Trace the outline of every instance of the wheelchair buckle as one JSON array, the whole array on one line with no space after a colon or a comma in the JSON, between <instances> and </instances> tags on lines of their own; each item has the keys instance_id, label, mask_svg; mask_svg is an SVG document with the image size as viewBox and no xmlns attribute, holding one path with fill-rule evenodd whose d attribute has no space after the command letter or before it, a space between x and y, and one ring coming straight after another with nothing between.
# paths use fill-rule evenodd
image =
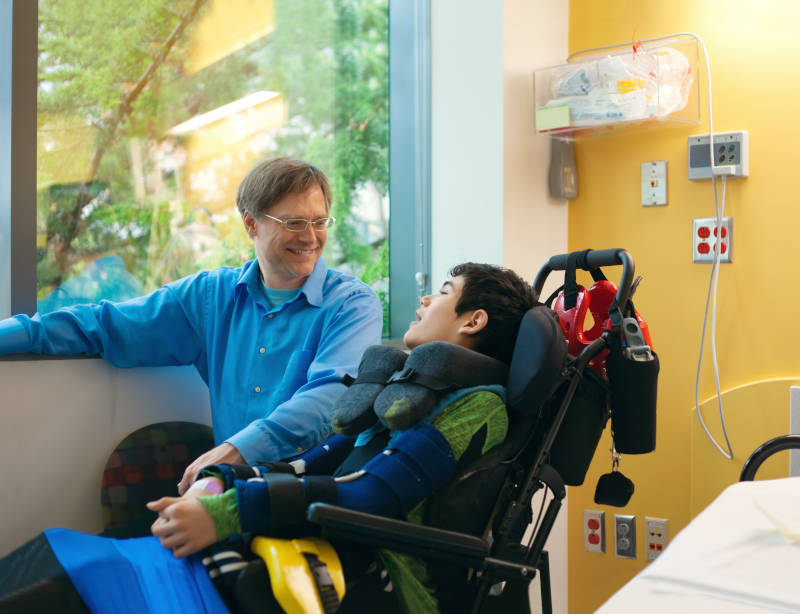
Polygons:
<instances>
[{"instance_id":1,"label":"wheelchair buckle","mask_svg":"<svg viewBox=\"0 0 800 614\"><path fill-rule=\"evenodd\" d=\"M653 360L653 355L651 349L645 341L642 331L636 318L632 317L623 318L622 330L626 347L623 348L623 354L626 359L641 362L648 362Z\"/></svg>"},{"instance_id":2,"label":"wheelchair buckle","mask_svg":"<svg viewBox=\"0 0 800 614\"><path fill-rule=\"evenodd\" d=\"M649 347L645 345L645 346L630 348L632 347L623 348L623 354L626 359L641 362L648 362L653 360L653 354Z\"/></svg>"}]
</instances>

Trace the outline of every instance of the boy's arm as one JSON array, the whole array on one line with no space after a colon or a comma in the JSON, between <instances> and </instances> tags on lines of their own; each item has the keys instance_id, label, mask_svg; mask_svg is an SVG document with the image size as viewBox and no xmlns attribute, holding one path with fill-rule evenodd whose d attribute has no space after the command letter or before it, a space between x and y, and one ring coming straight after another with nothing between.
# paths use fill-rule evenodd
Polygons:
<instances>
[{"instance_id":1,"label":"boy's arm","mask_svg":"<svg viewBox=\"0 0 800 614\"><path fill-rule=\"evenodd\" d=\"M205 469L202 475L214 475L225 492L192 500L192 505L178 506L174 499L156 509L164 519L153 531L178 556L184 556L234 533L247 532L264 535L285 535L302 527L305 521L305 510L312 502L327 502L360 511L392 517L403 517L406 513L449 481L455 473L458 459L464 452L473 436L487 424L489 433L483 447L483 453L504 437L507 424L504 402L496 394L481 391L467 395L447 408L437 418L439 428L427 423L420 424L398 436L383 452L375 456L358 472L335 479L328 476L301 476L271 472L268 466L223 465Z\"/></svg>"}]
</instances>

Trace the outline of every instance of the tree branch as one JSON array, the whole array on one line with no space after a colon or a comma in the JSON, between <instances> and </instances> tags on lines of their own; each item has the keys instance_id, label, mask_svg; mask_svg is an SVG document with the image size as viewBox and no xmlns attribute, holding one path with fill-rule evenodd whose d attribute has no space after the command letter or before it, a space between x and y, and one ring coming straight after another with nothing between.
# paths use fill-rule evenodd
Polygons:
<instances>
[{"instance_id":1,"label":"tree branch","mask_svg":"<svg viewBox=\"0 0 800 614\"><path fill-rule=\"evenodd\" d=\"M88 175L91 182L95 179L102 158L116 140L119 126L130 113L134 102L148 84L159 67L163 64L172 48L185 29L194 19L197 13L206 0L196 0L187 14L182 17L162 46L159 52L145 71L126 95L121 102L105 132L104 137L96 149L91 162Z\"/></svg>"}]
</instances>

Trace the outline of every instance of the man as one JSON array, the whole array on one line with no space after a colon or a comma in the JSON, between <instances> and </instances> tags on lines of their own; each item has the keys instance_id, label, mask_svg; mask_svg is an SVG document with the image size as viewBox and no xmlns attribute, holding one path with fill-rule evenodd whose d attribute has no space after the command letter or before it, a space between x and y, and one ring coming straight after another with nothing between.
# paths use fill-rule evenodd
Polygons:
<instances>
[{"instance_id":1,"label":"man","mask_svg":"<svg viewBox=\"0 0 800 614\"><path fill-rule=\"evenodd\" d=\"M339 468L352 464L351 457L361 455L356 471L339 478L272 473L278 466L252 468L219 464L209 469L182 498L163 498L147 505L160 514L152 529L165 549L154 548L154 539L112 540L61 530L49 531L0 561L0 595L7 577L11 596L0 598L0 607L23 606L49 590L59 604L76 601L75 587L93 612L136 611L130 603L145 603L154 591L184 612L217 611L219 595L210 586L209 575L235 611L227 581L237 583L236 573L245 568L246 548L232 554L222 551L204 556L202 566L196 557L185 557L226 537L245 532L285 534L302 522L304 505L320 499L354 509L393 516L403 516L452 477L459 462L485 452L505 439L508 421L499 386L463 389L440 400L438 407L422 422L405 431L386 433L385 448L367 443L373 453L365 460L357 445ZM535 304L531 287L510 271L493 266L468 263L454 268L439 292L423 298L403 341L412 349L432 341L447 341L509 363L522 315ZM392 578L403 576L412 587L400 596L407 612L437 611L437 603L414 576L405 558L399 555L383 560ZM306 462L326 464L313 451L300 457ZM49 569L48 582L28 569ZM121 595L107 589L103 583L126 587ZM272 488L270 476L279 478L279 489ZM411 457L405 443L411 440L414 453ZM16 564L21 570L11 577L11 567ZM406 490L403 481L413 485Z\"/></svg>"},{"instance_id":2,"label":"man","mask_svg":"<svg viewBox=\"0 0 800 614\"><path fill-rule=\"evenodd\" d=\"M0 354L25 352L99 355L118 367L194 364L209 388L216 447L198 458L187 469L177 489L183 494L201 467L219 462L248 462L280 459L303 451L319 442L330 431L329 408L344 389L340 377L355 370L364 348L381 340L382 312L378 297L361 281L328 268L320 257L333 219L329 214L332 195L323 172L303 161L279 157L259 164L239 185L236 201L247 233L254 240L256 259L238 268L225 267L199 273L171 283L149 295L121 303L75 306L31 318L19 315L0 322Z\"/></svg>"}]
</instances>

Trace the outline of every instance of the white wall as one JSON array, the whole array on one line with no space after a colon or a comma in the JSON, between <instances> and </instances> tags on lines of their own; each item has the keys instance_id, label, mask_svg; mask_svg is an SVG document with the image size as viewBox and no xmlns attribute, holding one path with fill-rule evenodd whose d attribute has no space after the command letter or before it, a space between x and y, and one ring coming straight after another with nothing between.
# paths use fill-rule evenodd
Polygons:
<instances>
[{"instance_id":1,"label":"white wall","mask_svg":"<svg viewBox=\"0 0 800 614\"><path fill-rule=\"evenodd\" d=\"M554 200L548 195L549 138L536 135L533 120L533 70L563 62L568 52L568 3L562 0L431 0L431 173L432 180L431 261L432 288L435 292L445 279L448 267L466 260L502 264L513 269L530 281L550 256L567 251L567 202ZM548 544L554 612L567 613L567 505L562 508ZM533 583L534 612L538 609L538 583ZM556 280L549 280L547 290Z\"/></svg>"},{"instance_id":2,"label":"white wall","mask_svg":"<svg viewBox=\"0 0 800 614\"><path fill-rule=\"evenodd\" d=\"M503 138L504 163L503 168L503 264L532 282L540 267L553 255L567 252L567 201L554 199L549 196L548 177L550 150L550 139L535 132L533 73L535 69L563 63L568 53L568 2L561 0L505 0L503 26ZM546 546L550 554L551 579L554 613L566 614L568 610L567 561L567 506L565 501ZM562 281L555 275L550 275L542 296L547 296ZM538 583L534 583L531 599L537 608L540 601Z\"/></svg>"},{"instance_id":3,"label":"white wall","mask_svg":"<svg viewBox=\"0 0 800 614\"><path fill-rule=\"evenodd\" d=\"M450 267L465 260L498 264L502 263L503 131L503 3L495 0L431 0L431 7L431 275L433 292L441 286Z\"/></svg>"},{"instance_id":4,"label":"white wall","mask_svg":"<svg viewBox=\"0 0 800 614\"><path fill-rule=\"evenodd\" d=\"M189 367L117 369L98 358L30 361L0 361L0 415L2 419L0 434L0 465L3 469L4 485L0 492L0 517L3 521L0 536L0 557L48 527L63 527L93 533L102 531L100 491L103 470L109 455L125 436L145 425L168 420L185 420L210 424L210 412L207 388L195 370Z\"/></svg>"}]
</instances>

